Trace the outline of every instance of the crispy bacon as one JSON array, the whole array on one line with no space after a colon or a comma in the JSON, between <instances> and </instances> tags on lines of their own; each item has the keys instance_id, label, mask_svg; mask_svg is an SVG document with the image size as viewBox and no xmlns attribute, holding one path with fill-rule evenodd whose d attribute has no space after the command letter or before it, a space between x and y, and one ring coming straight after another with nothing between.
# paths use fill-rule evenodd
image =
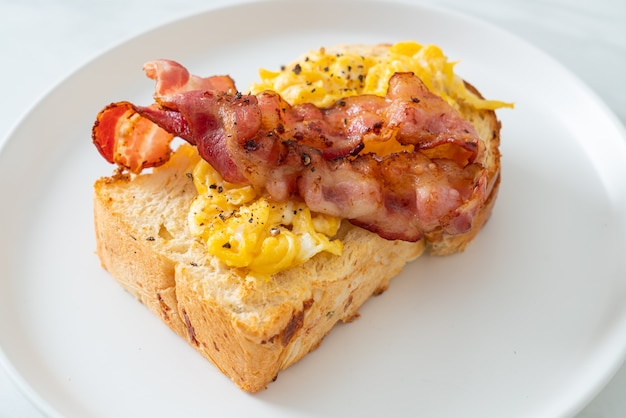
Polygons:
<instances>
[{"instance_id":1,"label":"crispy bacon","mask_svg":"<svg viewBox=\"0 0 626 418\"><path fill-rule=\"evenodd\" d=\"M387 96L364 95L345 98L328 108L321 109L309 104L291 106L273 91L253 95L237 94L231 80L190 76L184 67L170 61L156 61L146 65L146 73L157 81L155 96L158 105L145 107L123 102L109 106L102 111L94 128L93 139L101 153L110 155L111 144L142 142L139 138L125 137L125 131L109 127L115 119L136 120L137 126L150 123L197 146L199 153L229 182L263 187L275 199L281 201L295 195L302 197L311 210L345 218L388 239L417 240L426 232L441 228L450 234L466 232L471 226L473 218L486 199L486 170L478 163L485 148L472 125L440 98L429 91L417 76L410 73L397 73L390 79ZM387 155L361 154L365 141L387 141L393 139L406 146L406 151ZM152 154L140 166L154 166L162 161ZM114 161L133 170L138 164L128 165L117 156Z\"/></svg>"},{"instance_id":2,"label":"crispy bacon","mask_svg":"<svg viewBox=\"0 0 626 418\"><path fill-rule=\"evenodd\" d=\"M116 163L134 173L139 173L145 168L153 167L161 165L169 159L171 150L170 145L174 135L151 121L139 115L128 102L121 102L110 105L98 114L97 119L92 130L93 142L102 156L111 163Z\"/></svg>"},{"instance_id":3,"label":"crispy bacon","mask_svg":"<svg viewBox=\"0 0 626 418\"><path fill-rule=\"evenodd\" d=\"M228 92L236 92L235 84L231 77L223 75L221 76L201 77L190 74L186 68L177 62L170 60L155 60L144 64L143 69L147 76L156 81L155 91L154 95L156 100L159 101L171 94L197 90L206 90Z\"/></svg>"},{"instance_id":4,"label":"crispy bacon","mask_svg":"<svg viewBox=\"0 0 626 418\"><path fill-rule=\"evenodd\" d=\"M92 130L92 137L94 144L100 153L108 162L116 164L134 173L140 173L143 169L161 165L169 159L171 151L170 144L176 131L180 137L180 132L188 125L179 113L175 112L168 113L167 125L162 128L150 120L140 115L129 102L112 103L100 112ZM164 101L171 94L201 90L228 92L236 90L234 82L229 76L200 77L189 74L188 70L177 62L169 60L156 60L144 64L143 69L149 78L156 80L154 97L157 102Z\"/></svg>"},{"instance_id":5,"label":"crispy bacon","mask_svg":"<svg viewBox=\"0 0 626 418\"><path fill-rule=\"evenodd\" d=\"M414 153L398 153L379 158L371 154L360 155L352 161L342 160L330 163L319 161L312 162L312 169L304 171L298 182L298 190L311 210L347 218L353 223L378 234L383 238L413 241L420 239L423 233L442 227L447 232L453 234L464 232L470 229L472 220L485 200L487 179L485 170L480 165L473 163L463 167L448 159L430 159L420 152Z\"/></svg>"}]
</instances>

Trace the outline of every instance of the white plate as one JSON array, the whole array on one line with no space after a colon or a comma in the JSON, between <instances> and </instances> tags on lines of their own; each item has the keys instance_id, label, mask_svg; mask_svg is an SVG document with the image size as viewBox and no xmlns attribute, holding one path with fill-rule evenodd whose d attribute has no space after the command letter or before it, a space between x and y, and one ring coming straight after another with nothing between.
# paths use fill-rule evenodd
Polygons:
<instances>
[{"instance_id":1,"label":"white plate","mask_svg":"<svg viewBox=\"0 0 626 418\"><path fill-rule=\"evenodd\" d=\"M441 10L399 3L356 2L335 0L306 3L282 1L244 5L213 11L170 24L116 47L79 70L44 98L12 133L0 155L0 194L2 202L0 253L0 359L19 384L46 415L56 417L287 416L383 416L468 417L564 416L575 413L597 392L619 366L626 351L626 136L614 117L585 86L548 57L513 36L478 21ZM516 109L499 111L502 122L503 182L492 220L465 253L444 258L423 257L407 267L386 293L364 304L361 318L350 325L339 325L316 351L285 372L267 390L252 396L242 392L115 283L98 265L93 238L91 188L94 180L113 171L98 155L90 140L90 128L98 110L109 102L128 99L148 103L153 85L141 72L143 61L164 57L180 60L198 74L231 73L241 87L250 84L260 66L275 68L309 49L331 44L390 42L407 39L438 43L451 59L461 61L456 70L489 97L516 102Z\"/></svg>"}]
</instances>

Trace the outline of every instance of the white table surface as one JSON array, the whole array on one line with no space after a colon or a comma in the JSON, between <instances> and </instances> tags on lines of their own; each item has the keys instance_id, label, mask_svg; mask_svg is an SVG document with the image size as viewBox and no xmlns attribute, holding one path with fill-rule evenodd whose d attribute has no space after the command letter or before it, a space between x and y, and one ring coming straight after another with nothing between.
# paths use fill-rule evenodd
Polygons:
<instances>
[{"instance_id":1,"label":"white table surface","mask_svg":"<svg viewBox=\"0 0 626 418\"><path fill-rule=\"evenodd\" d=\"M6 140L12 129L37 101L59 82L99 53L126 39L170 20L186 16L209 8L234 3L226 0L201 1L195 0L109 0L101 2L82 2L75 0L0 0L0 74L2 97L0 101L0 144ZM425 0L421 3L432 3L469 14L500 26L524 38L554 57L590 86L618 117L626 125L626 0ZM626 366L624 366L588 406L578 414L577 418L614 418L626 416ZM18 389L4 370L0 369L0 418L42 418L41 414Z\"/></svg>"}]
</instances>

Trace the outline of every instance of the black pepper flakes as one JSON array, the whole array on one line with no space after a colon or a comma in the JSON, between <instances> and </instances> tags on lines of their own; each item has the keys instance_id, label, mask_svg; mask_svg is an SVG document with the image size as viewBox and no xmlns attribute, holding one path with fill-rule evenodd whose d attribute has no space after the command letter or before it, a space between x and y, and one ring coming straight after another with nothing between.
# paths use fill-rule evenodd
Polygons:
<instances>
[{"instance_id":1,"label":"black pepper flakes","mask_svg":"<svg viewBox=\"0 0 626 418\"><path fill-rule=\"evenodd\" d=\"M292 70L296 75L299 75L301 73L302 69L302 68L299 63L295 65Z\"/></svg>"},{"instance_id":2,"label":"black pepper flakes","mask_svg":"<svg viewBox=\"0 0 626 418\"><path fill-rule=\"evenodd\" d=\"M226 242L226 243L222 245L223 248L230 249L231 247L231 246L230 242Z\"/></svg>"},{"instance_id":3,"label":"black pepper flakes","mask_svg":"<svg viewBox=\"0 0 626 418\"><path fill-rule=\"evenodd\" d=\"M257 151L260 147L258 143L253 139L249 140L244 143L244 149L247 151Z\"/></svg>"}]
</instances>

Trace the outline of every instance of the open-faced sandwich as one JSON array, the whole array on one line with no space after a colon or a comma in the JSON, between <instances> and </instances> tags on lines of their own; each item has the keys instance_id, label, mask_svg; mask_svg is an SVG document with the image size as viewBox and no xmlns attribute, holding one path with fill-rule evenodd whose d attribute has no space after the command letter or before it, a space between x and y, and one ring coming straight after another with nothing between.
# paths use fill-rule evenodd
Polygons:
<instances>
[{"instance_id":1,"label":"open-faced sandwich","mask_svg":"<svg viewBox=\"0 0 626 418\"><path fill-rule=\"evenodd\" d=\"M437 46L402 42L391 45L346 45L312 51L276 71L260 70L260 79L243 94L228 76L201 77L190 75L186 68L174 61L158 60L144 65L147 76L156 81L155 103L147 107L122 101L105 107L98 115L91 136L102 156L119 167L112 176L96 180L94 199L97 252L103 266L126 288L243 390L257 392L318 345L337 321L352 321L367 298L382 292L407 263L425 252L441 256L463 250L485 224L493 208L500 182L499 123L493 110L507 104L483 99L476 89L453 72L453 65ZM173 138L184 140L172 151Z\"/></svg>"}]
</instances>

